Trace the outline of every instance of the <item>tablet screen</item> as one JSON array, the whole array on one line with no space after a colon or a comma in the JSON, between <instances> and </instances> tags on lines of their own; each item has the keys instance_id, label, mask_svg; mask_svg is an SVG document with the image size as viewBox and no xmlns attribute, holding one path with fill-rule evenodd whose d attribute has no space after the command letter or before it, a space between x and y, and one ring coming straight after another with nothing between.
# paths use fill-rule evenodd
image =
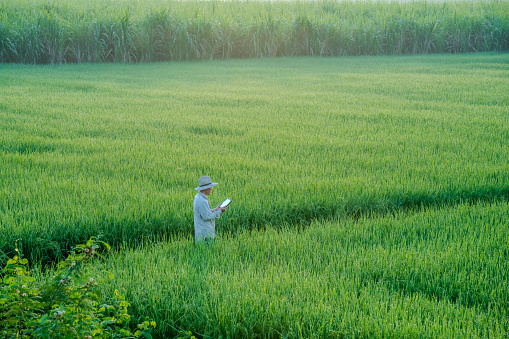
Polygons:
<instances>
[{"instance_id":1,"label":"tablet screen","mask_svg":"<svg viewBox=\"0 0 509 339\"><path fill-rule=\"evenodd\" d=\"M220 207L223 208L228 206L232 201L230 198L227 198L226 200L221 203Z\"/></svg>"}]
</instances>

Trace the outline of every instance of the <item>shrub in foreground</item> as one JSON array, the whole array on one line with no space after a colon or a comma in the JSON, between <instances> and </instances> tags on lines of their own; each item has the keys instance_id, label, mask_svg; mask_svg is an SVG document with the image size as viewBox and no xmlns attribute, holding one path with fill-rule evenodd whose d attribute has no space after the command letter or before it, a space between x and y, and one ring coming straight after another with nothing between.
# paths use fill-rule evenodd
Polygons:
<instances>
[{"instance_id":1,"label":"shrub in foreground","mask_svg":"<svg viewBox=\"0 0 509 339\"><path fill-rule=\"evenodd\" d=\"M0 289L0 321L3 327L0 331L0 338L17 338L28 336L39 338L111 338L140 337L151 338L151 330L157 325L152 321L145 321L138 325L133 334L130 326L132 319L128 312L129 302L116 290L113 297L107 297L101 294L101 278L90 277L88 264L98 255L97 251L101 244L109 250L109 245L93 237L85 244L76 246L73 252L64 260L58 263L54 272L46 282L38 282L31 273L28 267L28 259L23 259L16 245L16 251L18 255L9 260L1 272Z\"/></svg>"}]
</instances>

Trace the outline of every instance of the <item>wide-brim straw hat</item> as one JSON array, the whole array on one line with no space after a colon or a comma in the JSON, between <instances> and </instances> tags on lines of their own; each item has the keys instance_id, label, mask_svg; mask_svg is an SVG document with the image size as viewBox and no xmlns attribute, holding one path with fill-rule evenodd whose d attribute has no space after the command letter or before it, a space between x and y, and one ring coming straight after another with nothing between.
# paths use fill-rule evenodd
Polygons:
<instances>
[{"instance_id":1,"label":"wide-brim straw hat","mask_svg":"<svg viewBox=\"0 0 509 339\"><path fill-rule=\"evenodd\" d=\"M214 183L212 182L210 177L208 176L203 176L198 179L199 184L200 185L193 190L201 191L215 186L219 183Z\"/></svg>"}]
</instances>

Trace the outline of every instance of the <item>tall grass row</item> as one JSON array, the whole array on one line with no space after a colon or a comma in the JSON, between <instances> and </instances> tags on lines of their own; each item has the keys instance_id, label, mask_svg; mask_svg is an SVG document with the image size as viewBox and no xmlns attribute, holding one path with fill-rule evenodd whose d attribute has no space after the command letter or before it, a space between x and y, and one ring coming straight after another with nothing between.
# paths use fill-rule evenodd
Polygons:
<instances>
[{"instance_id":1,"label":"tall grass row","mask_svg":"<svg viewBox=\"0 0 509 339\"><path fill-rule=\"evenodd\" d=\"M53 64L91 62L140 62L295 56L390 55L441 53L462 53L492 51L504 52L509 50L509 4L505 1L457 1L452 3L419 1L410 3L329 1L313 2L251 2L247 1L165 2L140 7L139 3L126 1L116 4L106 2L102 7L92 2L81 7L71 0L64 2L25 3L20 0L0 3L0 63Z\"/></svg>"}]
</instances>

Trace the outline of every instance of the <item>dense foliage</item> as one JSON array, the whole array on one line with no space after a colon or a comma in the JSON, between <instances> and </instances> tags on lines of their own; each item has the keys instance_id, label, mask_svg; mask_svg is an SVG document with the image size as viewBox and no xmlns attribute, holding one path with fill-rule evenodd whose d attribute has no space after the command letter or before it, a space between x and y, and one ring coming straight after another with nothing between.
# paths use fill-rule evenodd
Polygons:
<instances>
[{"instance_id":1,"label":"dense foliage","mask_svg":"<svg viewBox=\"0 0 509 339\"><path fill-rule=\"evenodd\" d=\"M94 272L95 279L91 275L90 264L101 244L109 248L107 244L92 237L86 244L76 246L75 250L68 257L57 264L55 269L48 274L49 278L45 281L38 280L32 275L28 266L28 260L21 257L20 250L16 248L17 255L10 259L0 274L0 337L5 338L113 338L150 338L150 332L157 325L152 321L144 321L136 327L133 334L129 325L132 318L128 311L129 303L116 289L109 298L101 292L101 285L110 282L102 279L105 273Z\"/></svg>"},{"instance_id":2,"label":"dense foliage","mask_svg":"<svg viewBox=\"0 0 509 339\"><path fill-rule=\"evenodd\" d=\"M273 57L280 56L324 56L441 53L456 53L509 50L509 2L497 0L440 2L428 1L397 2L361 1L279 1L273 2L231 1L150 1L141 5L138 1L45 1L28 2L17 0L0 3L0 63L17 63L48 64L92 62L144 62L178 60Z\"/></svg>"}]
</instances>

